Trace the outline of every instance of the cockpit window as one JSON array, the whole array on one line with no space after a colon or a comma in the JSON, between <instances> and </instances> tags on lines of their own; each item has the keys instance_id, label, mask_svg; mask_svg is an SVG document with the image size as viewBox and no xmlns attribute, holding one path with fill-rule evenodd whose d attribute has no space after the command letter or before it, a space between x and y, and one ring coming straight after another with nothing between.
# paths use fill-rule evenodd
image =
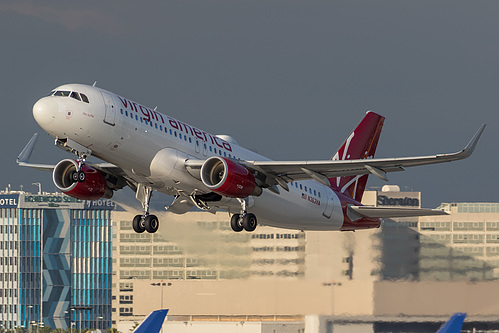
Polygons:
<instances>
[{"instance_id":1,"label":"cockpit window","mask_svg":"<svg viewBox=\"0 0 499 333\"><path fill-rule=\"evenodd\" d=\"M84 102L89 103L89 101L86 95L85 94L81 94L81 98Z\"/></svg>"},{"instance_id":2,"label":"cockpit window","mask_svg":"<svg viewBox=\"0 0 499 333\"><path fill-rule=\"evenodd\" d=\"M54 95L55 96L60 96L67 97L69 96L71 92L69 91L56 91Z\"/></svg>"},{"instance_id":3,"label":"cockpit window","mask_svg":"<svg viewBox=\"0 0 499 333\"><path fill-rule=\"evenodd\" d=\"M70 98L71 97L80 101L81 101L79 93L75 92L71 92Z\"/></svg>"},{"instance_id":4,"label":"cockpit window","mask_svg":"<svg viewBox=\"0 0 499 333\"><path fill-rule=\"evenodd\" d=\"M75 99L79 101L82 101L86 103L89 103L88 97L84 94L81 94L77 92L73 91L53 91L47 96L55 96L70 97Z\"/></svg>"}]
</instances>

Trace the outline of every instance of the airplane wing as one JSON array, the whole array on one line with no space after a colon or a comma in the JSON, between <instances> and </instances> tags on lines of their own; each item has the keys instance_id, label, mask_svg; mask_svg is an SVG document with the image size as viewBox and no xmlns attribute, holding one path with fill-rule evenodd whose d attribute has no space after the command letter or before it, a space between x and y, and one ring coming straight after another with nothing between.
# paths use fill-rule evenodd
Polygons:
<instances>
[{"instance_id":1,"label":"airplane wing","mask_svg":"<svg viewBox=\"0 0 499 333\"><path fill-rule=\"evenodd\" d=\"M160 309L162 310L157 310L150 313L144 320L132 333L158 333L163 325L163 323L169 309Z\"/></svg>"},{"instance_id":2,"label":"airplane wing","mask_svg":"<svg viewBox=\"0 0 499 333\"><path fill-rule=\"evenodd\" d=\"M285 189L287 189L286 182L309 179L314 179L327 186L330 186L328 178L359 175L372 174L386 181L386 174L390 172L403 171L408 167L449 162L467 158L472 154L486 126L484 123L475 134L465 148L460 151L453 153L414 157L390 158L382 158L347 160L291 161L236 161L250 170L265 175L264 187L270 187L278 184ZM196 169L201 167L204 161L200 160L187 160L185 164L188 170Z\"/></svg>"}]
</instances>

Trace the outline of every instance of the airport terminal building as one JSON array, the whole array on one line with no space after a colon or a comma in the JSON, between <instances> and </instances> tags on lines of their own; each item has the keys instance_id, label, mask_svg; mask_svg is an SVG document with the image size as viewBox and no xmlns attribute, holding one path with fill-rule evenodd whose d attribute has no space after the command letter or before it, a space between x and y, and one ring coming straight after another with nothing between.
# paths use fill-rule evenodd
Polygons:
<instances>
[{"instance_id":1,"label":"airport terminal building","mask_svg":"<svg viewBox=\"0 0 499 333\"><path fill-rule=\"evenodd\" d=\"M0 325L4 328L47 326L64 329L71 326L77 328L111 327L112 241L111 212L115 206L111 201L101 200L94 202L87 202L75 199L59 193L51 194L31 194L23 192L2 192L0 196Z\"/></svg>"}]
</instances>

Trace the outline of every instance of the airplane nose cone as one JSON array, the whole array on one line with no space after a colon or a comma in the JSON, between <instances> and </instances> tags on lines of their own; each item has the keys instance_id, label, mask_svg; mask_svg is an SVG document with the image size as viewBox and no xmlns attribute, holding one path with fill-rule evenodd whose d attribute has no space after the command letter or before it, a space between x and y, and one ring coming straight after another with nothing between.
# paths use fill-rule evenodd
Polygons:
<instances>
[{"instance_id":1,"label":"airplane nose cone","mask_svg":"<svg viewBox=\"0 0 499 333\"><path fill-rule=\"evenodd\" d=\"M47 129L48 126L55 121L58 110L58 103L49 97L46 97L39 100L34 104L33 109L33 115L36 121L43 129Z\"/></svg>"}]
</instances>

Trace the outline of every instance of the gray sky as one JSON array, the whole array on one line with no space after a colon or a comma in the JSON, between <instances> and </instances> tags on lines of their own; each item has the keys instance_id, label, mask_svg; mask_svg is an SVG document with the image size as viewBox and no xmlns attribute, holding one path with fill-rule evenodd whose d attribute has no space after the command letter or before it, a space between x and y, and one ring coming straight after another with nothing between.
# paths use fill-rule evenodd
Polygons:
<instances>
[{"instance_id":1,"label":"gray sky","mask_svg":"<svg viewBox=\"0 0 499 333\"><path fill-rule=\"evenodd\" d=\"M308 1L278 0L220 1L213 0L143 1L122 0L77 2L63 0L33 1L3 0L0 5L0 59L2 115L0 135L4 162L0 176L0 188L11 184L15 190L22 184L26 190L35 191L32 182L41 181L45 190L54 191L50 173L17 167L15 159L34 132L43 132L34 121L31 111L35 101L60 84L98 82L98 86L146 105L210 132L233 135L240 144L275 160L329 159L368 109L386 116L385 126L378 146L377 157L406 156L458 151L463 147L483 122L489 124L474 155L467 160L443 165L410 168L406 172L389 174L389 182L423 192L423 205L433 207L444 201L497 201L495 173L499 160L497 156L499 105L499 1ZM43 133L32 160L52 164L70 156L54 147L51 138ZM368 186L380 186L385 183L371 176Z\"/></svg>"}]
</instances>

